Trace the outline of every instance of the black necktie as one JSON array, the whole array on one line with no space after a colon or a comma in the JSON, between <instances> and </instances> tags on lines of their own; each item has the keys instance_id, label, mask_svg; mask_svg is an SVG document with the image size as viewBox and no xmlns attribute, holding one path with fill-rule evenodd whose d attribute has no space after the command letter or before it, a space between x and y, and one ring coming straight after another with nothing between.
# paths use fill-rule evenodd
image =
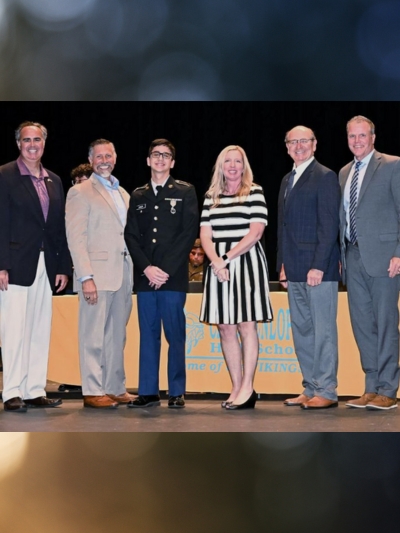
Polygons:
<instances>
[{"instance_id":1,"label":"black necktie","mask_svg":"<svg viewBox=\"0 0 400 533\"><path fill-rule=\"evenodd\" d=\"M159 186L156 186L157 195L161 192L163 187L161 185L157 185Z\"/></svg>"},{"instance_id":2,"label":"black necktie","mask_svg":"<svg viewBox=\"0 0 400 533\"><path fill-rule=\"evenodd\" d=\"M293 187L294 179L296 172L296 171L297 170L293 169L289 176L287 183L285 194L285 202L286 202Z\"/></svg>"}]
</instances>

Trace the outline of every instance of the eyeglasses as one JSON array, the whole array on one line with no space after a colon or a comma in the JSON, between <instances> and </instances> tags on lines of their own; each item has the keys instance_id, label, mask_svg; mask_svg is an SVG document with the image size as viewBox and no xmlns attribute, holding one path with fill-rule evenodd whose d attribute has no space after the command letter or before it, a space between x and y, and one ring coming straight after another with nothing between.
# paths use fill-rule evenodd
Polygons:
<instances>
[{"instance_id":1,"label":"eyeglasses","mask_svg":"<svg viewBox=\"0 0 400 533\"><path fill-rule=\"evenodd\" d=\"M159 159L160 157L166 160L172 159L172 154L168 152L161 152L155 151L150 154L151 157L155 159Z\"/></svg>"},{"instance_id":2,"label":"eyeglasses","mask_svg":"<svg viewBox=\"0 0 400 533\"><path fill-rule=\"evenodd\" d=\"M314 139L316 138L312 138L308 139L304 139L296 140L298 139L287 141L286 142L287 145L295 146L299 143L301 145L306 145L308 142L316 140Z\"/></svg>"}]
</instances>

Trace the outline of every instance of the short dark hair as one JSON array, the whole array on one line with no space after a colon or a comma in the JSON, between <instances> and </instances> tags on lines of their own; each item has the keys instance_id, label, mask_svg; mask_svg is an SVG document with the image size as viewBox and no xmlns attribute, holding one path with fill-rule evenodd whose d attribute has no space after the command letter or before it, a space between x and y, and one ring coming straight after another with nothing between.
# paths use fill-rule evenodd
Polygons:
<instances>
[{"instance_id":1,"label":"short dark hair","mask_svg":"<svg viewBox=\"0 0 400 533\"><path fill-rule=\"evenodd\" d=\"M74 180L79 177L86 176L90 177L89 176L93 173L93 169L89 163L83 163L78 166L71 171L71 178Z\"/></svg>"},{"instance_id":2,"label":"short dark hair","mask_svg":"<svg viewBox=\"0 0 400 533\"><path fill-rule=\"evenodd\" d=\"M161 139L156 139L151 142L149 149L149 158L155 146L167 146L170 150L172 154L172 159L175 160L175 156L176 152L174 145L168 140L163 138L159 138Z\"/></svg>"},{"instance_id":3,"label":"short dark hair","mask_svg":"<svg viewBox=\"0 0 400 533\"><path fill-rule=\"evenodd\" d=\"M41 124L37 122L27 121L22 122L15 131L15 138L19 143L22 129L26 127L36 127L40 129L42 133L43 137L43 138L46 142L47 136L47 128Z\"/></svg>"},{"instance_id":4,"label":"short dark hair","mask_svg":"<svg viewBox=\"0 0 400 533\"><path fill-rule=\"evenodd\" d=\"M197 238L194 243L192 247L192 249L197 249L199 248L203 249L200 238Z\"/></svg>"},{"instance_id":5,"label":"short dark hair","mask_svg":"<svg viewBox=\"0 0 400 533\"><path fill-rule=\"evenodd\" d=\"M93 148L97 145L110 144L113 146L114 152L115 150L114 144L110 141L102 138L94 141L89 145L89 157L91 157L93 152Z\"/></svg>"}]
</instances>

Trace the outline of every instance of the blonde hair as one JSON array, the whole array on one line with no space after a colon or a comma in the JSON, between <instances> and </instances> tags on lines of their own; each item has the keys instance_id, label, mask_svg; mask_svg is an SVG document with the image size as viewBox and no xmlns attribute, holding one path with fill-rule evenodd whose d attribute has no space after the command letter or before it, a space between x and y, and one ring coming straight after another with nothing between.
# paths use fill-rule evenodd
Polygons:
<instances>
[{"instance_id":1,"label":"blonde hair","mask_svg":"<svg viewBox=\"0 0 400 533\"><path fill-rule=\"evenodd\" d=\"M346 129L347 133L349 130L349 126L351 122L357 122L355 123L365 122L369 124L370 128L370 132L373 136L375 133L375 126L373 122L369 119L368 118L361 115L358 115L352 118L347 122Z\"/></svg>"},{"instance_id":2,"label":"blonde hair","mask_svg":"<svg viewBox=\"0 0 400 533\"><path fill-rule=\"evenodd\" d=\"M236 150L240 152L243 160L243 169L240 188L236 194L241 202L243 202L250 192L251 187L253 183L253 173L252 171L244 149L236 145L229 145L222 150L218 156L215 164L213 168L213 173L209 189L206 193L206 196L210 197L213 201L212 208L220 204L220 195L224 193L225 189L225 178L223 172L223 164L228 152Z\"/></svg>"}]
</instances>

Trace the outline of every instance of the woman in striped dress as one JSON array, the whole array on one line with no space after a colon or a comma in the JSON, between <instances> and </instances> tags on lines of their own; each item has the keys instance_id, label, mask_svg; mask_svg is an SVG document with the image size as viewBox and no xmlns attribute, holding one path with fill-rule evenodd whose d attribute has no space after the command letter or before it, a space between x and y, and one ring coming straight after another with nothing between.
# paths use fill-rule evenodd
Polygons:
<instances>
[{"instance_id":1,"label":"woman in striped dress","mask_svg":"<svg viewBox=\"0 0 400 533\"><path fill-rule=\"evenodd\" d=\"M228 146L222 150L217 159L210 187L206 194L201 219L201 243L211 263L206 272L205 284L200 316L201 321L218 325L222 349L232 383L232 388L229 398L220 405L228 409L254 408L257 396L253 388L253 383L258 357L259 346L256 323L273 320L269 297L268 274L265 254L260 242L267 222L267 210L262 188L253 183L253 175L245 152L240 146Z\"/></svg>"}]
</instances>

